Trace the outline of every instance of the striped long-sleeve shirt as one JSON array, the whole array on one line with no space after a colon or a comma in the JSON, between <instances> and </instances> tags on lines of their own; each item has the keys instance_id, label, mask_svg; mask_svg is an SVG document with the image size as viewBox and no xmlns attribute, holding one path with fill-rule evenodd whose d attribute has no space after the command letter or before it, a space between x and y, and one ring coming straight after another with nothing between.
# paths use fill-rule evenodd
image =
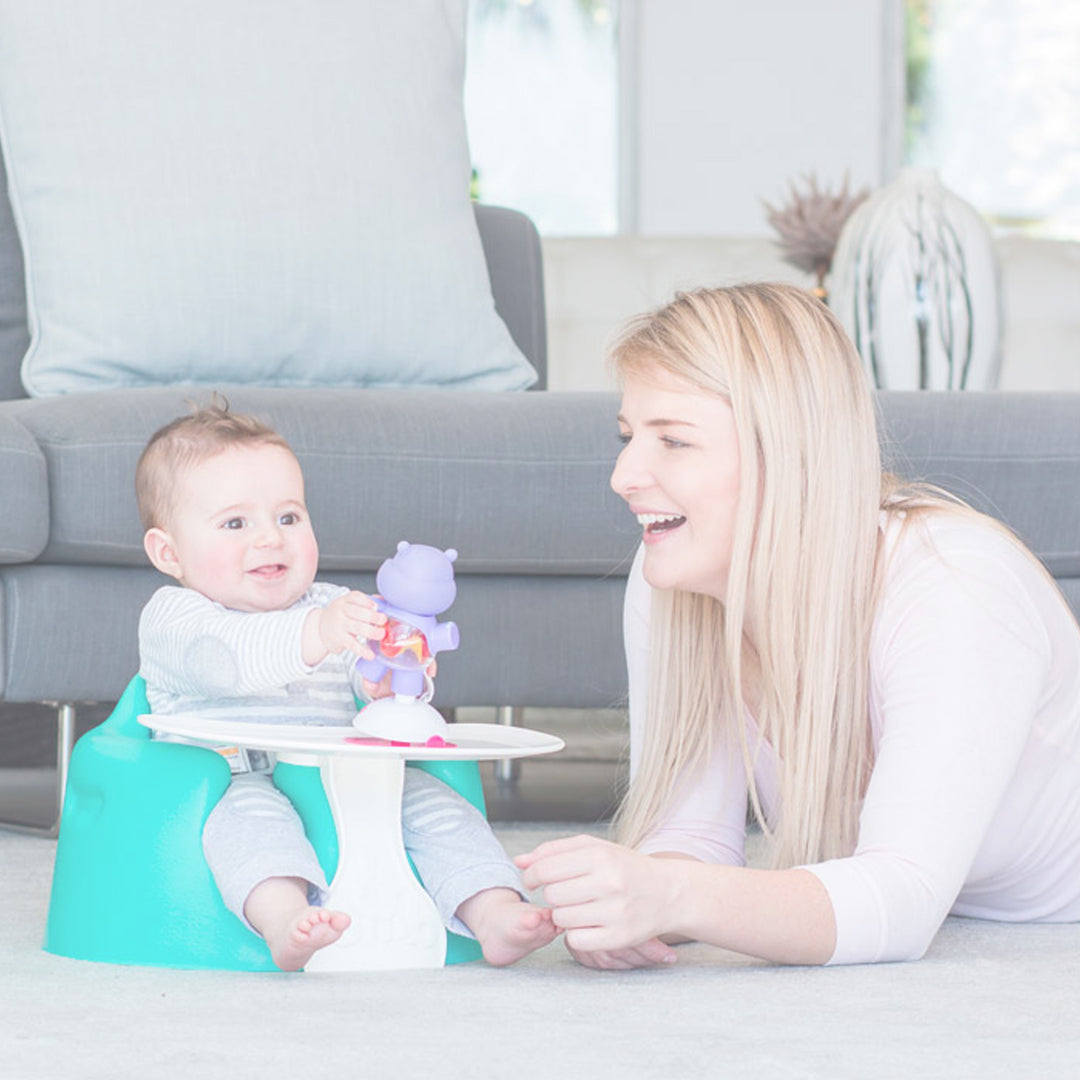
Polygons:
<instances>
[{"instance_id":1,"label":"striped long-sleeve shirt","mask_svg":"<svg viewBox=\"0 0 1080 1080\"><path fill-rule=\"evenodd\" d=\"M191 589L169 585L158 590L144 609L139 624L140 672L145 680L152 713L198 712L201 716L266 723L349 725L356 711L350 678L354 657L347 653L331 655L313 669L302 662L301 641L304 622L312 607L323 607L349 590L339 586L316 582L299 600L286 610L250 613L231 610Z\"/></svg>"}]
</instances>

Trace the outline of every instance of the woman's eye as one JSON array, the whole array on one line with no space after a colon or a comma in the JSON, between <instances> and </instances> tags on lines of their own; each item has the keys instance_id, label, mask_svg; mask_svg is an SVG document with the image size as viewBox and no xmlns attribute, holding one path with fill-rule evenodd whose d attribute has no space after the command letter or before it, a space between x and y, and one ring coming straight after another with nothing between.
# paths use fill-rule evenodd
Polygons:
<instances>
[{"instance_id":1,"label":"woman's eye","mask_svg":"<svg viewBox=\"0 0 1080 1080\"><path fill-rule=\"evenodd\" d=\"M618 442L624 446L628 445L631 440L631 435L627 432L619 432L617 436Z\"/></svg>"},{"instance_id":2,"label":"woman's eye","mask_svg":"<svg viewBox=\"0 0 1080 1080\"><path fill-rule=\"evenodd\" d=\"M679 449L688 447L690 444L672 437L670 436L661 436L661 442L667 447L673 449Z\"/></svg>"}]
</instances>

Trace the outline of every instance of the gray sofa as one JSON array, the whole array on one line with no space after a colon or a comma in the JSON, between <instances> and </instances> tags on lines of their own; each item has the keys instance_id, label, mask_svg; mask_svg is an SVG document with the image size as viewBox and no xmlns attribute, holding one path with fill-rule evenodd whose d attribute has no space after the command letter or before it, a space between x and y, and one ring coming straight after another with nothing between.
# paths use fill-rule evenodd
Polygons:
<instances>
[{"instance_id":1,"label":"gray sofa","mask_svg":"<svg viewBox=\"0 0 1080 1080\"><path fill-rule=\"evenodd\" d=\"M634 549L636 528L606 484L615 453L614 400L606 394L558 394L545 391L546 349L542 269L538 235L528 219L514 211L478 206L476 212L498 311L540 375L539 389L527 392L297 390L228 385L220 387L234 408L262 415L285 435L303 463L310 507L321 546L320 577L372 591L373 572L401 538L457 548L458 598L450 613L462 630L462 648L442 664L435 704L497 706L506 722L523 706L611 706L622 700L623 678L619 633L620 581ZM137 668L136 628L139 610L163 578L148 567L131 489L135 462L150 433L207 392L185 386L33 399L23 396L18 368L28 340L21 257L6 198L0 200L0 631L0 701L56 703L60 784L72 740L75 704L115 700Z\"/></svg>"},{"instance_id":2,"label":"gray sofa","mask_svg":"<svg viewBox=\"0 0 1080 1080\"><path fill-rule=\"evenodd\" d=\"M637 540L637 527L607 485L616 450L616 396L606 393L312 390L222 386L234 408L263 415L289 439L304 466L325 578L371 590L372 572L402 538L458 548L459 595L451 613L462 629L462 648L441 666L436 703L448 708L463 705L609 707L621 703L625 689L619 617L624 580ZM150 432L185 409L194 391L183 386L32 400L23 397L17 371L27 340L21 261L6 199L0 202L0 701L57 701L59 761L67 762L74 702L115 700L137 668L136 626L139 609L162 580L146 563L132 491L133 465ZM1080 606L1080 395L883 394L881 400L889 459L900 471L937 481L1004 518L1028 540L1060 581L1074 607ZM530 222L512 211L476 208L498 309L543 379L546 360L540 246Z\"/></svg>"}]
</instances>

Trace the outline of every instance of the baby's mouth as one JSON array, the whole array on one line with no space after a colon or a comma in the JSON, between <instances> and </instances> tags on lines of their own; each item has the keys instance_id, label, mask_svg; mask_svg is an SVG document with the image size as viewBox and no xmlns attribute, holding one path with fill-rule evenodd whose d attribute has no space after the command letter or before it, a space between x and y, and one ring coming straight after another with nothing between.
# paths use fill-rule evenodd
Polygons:
<instances>
[{"instance_id":1,"label":"baby's mouth","mask_svg":"<svg viewBox=\"0 0 1080 1080\"><path fill-rule=\"evenodd\" d=\"M267 565L256 567L249 572L254 576L262 578L271 578L279 576L285 572L287 568L284 564L267 564Z\"/></svg>"},{"instance_id":2,"label":"baby's mouth","mask_svg":"<svg viewBox=\"0 0 1080 1080\"><path fill-rule=\"evenodd\" d=\"M646 533L654 535L675 529L684 524L686 520L685 516L673 514L643 513L635 516Z\"/></svg>"}]
</instances>

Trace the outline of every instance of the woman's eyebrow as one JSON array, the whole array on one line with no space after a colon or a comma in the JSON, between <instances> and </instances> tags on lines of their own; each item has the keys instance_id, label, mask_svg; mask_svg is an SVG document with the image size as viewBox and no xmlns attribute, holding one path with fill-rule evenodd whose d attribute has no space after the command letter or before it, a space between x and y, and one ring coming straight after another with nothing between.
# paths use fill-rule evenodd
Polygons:
<instances>
[{"instance_id":1,"label":"woman's eyebrow","mask_svg":"<svg viewBox=\"0 0 1080 1080\"><path fill-rule=\"evenodd\" d=\"M650 420L645 420L642 425L643 428L696 428L700 425L692 421L694 420L682 420L670 419L663 416L659 416ZM626 422L620 415L619 422L622 423Z\"/></svg>"},{"instance_id":2,"label":"woman's eyebrow","mask_svg":"<svg viewBox=\"0 0 1080 1080\"><path fill-rule=\"evenodd\" d=\"M694 428L700 427L697 423L689 420L681 419L659 417L644 421L642 426L647 427L657 427L680 426ZM620 413L616 419L620 423L629 425L624 416Z\"/></svg>"}]
</instances>

